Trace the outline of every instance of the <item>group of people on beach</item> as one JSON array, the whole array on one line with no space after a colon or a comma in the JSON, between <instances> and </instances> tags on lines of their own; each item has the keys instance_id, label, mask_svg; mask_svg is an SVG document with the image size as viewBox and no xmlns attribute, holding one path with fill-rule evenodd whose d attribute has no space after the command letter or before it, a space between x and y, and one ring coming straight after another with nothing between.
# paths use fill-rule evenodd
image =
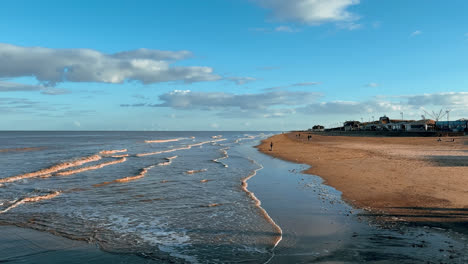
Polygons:
<instances>
[{"instance_id":1,"label":"group of people on beach","mask_svg":"<svg viewBox=\"0 0 468 264\"><path fill-rule=\"evenodd\" d=\"M455 138L451 138L453 139L449 142L455 142ZM442 141L440 137L437 141L440 142Z\"/></svg>"},{"instance_id":2,"label":"group of people on beach","mask_svg":"<svg viewBox=\"0 0 468 264\"><path fill-rule=\"evenodd\" d=\"M308 141L310 141L310 140L312 137L313 136L309 134L307 137ZM301 134L296 134L296 138L300 138L301 136Z\"/></svg>"}]
</instances>

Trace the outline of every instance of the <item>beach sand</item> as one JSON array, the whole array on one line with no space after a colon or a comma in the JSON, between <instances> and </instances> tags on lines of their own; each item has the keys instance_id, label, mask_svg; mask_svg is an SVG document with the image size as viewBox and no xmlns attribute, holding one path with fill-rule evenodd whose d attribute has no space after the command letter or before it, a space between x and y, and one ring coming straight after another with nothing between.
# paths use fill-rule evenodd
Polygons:
<instances>
[{"instance_id":1,"label":"beach sand","mask_svg":"<svg viewBox=\"0 0 468 264\"><path fill-rule=\"evenodd\" d=\"M457 137L453 143L451 138L443 138L441 142L434 138L366 137L329 136L313 134L309 142L306 133L292 132L291 133L276 135L262 142L257 148L264 153L285 160L312 166L304 173L317 175L323 178L327 184L342 192L343 199L355 206L367 210L371 216L379 216L398 221L404 221L428 223L445 223L449 222L454 225L464 226L468 218L468 137ZM274 145L270 152L271 141Z\"/></svg>"}]
</instances>

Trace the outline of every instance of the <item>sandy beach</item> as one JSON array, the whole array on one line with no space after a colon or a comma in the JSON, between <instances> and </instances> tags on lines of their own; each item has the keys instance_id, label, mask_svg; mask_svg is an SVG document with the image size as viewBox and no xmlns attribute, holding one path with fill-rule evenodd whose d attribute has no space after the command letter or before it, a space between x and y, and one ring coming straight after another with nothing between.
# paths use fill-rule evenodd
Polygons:
<instances>
[{"instance_id":1,"label":"sandy beach","mask_svg":"<svg viewBox=\"0 0 468 264\"><path fill-rule=\"evenodd\" d=\"M264 153L285 160L312 166L304 173L317 175L323 178L327 184L342 192L343 198L354 206L367 210L369 215L384 216L388 219L419 222L463 224L468 218L468 141L467 137L451 138L442 138L442 142L434 138L368 137L327 136L313 134L309 141L306 133L292 132L291 133L276 135L262 142L257 148ZM270 152L271 141L274 145Z\"/></svg>"}]
</instances>

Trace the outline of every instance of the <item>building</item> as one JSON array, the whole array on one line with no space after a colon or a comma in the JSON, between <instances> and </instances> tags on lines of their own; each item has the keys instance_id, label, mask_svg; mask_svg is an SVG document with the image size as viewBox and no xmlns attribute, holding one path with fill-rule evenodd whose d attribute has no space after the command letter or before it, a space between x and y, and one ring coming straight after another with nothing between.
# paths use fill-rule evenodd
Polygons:
<instances>
[{"instance_id":1,"label":"building","mask_svg":"<svg viewBox=\"0 0 468 264\"><path fill-rule=\"evenodd\" d=\"M415 121L408 123L405 125L405 129L404 131L414 132L427 131L432 131L436 130L436 121L429 119L425 119L423 120Z\"/></svg>"},{"instance_id":2,"label":"building","mask_svg":"<svg viewBox=\"0 0 468 264\"><path fill-rule=\"evenodd\" d=\"M362 124L358 121L347 121L345 122L344 123L344 130L347 131L355 131L360 130L360 124Z\"/></svg>"},{"instance_id":3,"label":"building","mask_svg":"<svg viewBox=\"0 0 468 264\"><path fill-rule=\"evenodd\" d=\"M437 130L441 131L460 132L468 132L468 120L466 119L460 119L456 121L440 121L436 122L436 126Z\"/></svg>"},{"instance_id":4,"label":"building","mask_svg":"<svg viewBox=\"0 0 468 264\"><path fill-rule=\"evenodd\" d=\"M325 127L321 125L316 125L312 127L312 131L317 132L321 132L325 131Z\"/></svg>"}]
</instances>

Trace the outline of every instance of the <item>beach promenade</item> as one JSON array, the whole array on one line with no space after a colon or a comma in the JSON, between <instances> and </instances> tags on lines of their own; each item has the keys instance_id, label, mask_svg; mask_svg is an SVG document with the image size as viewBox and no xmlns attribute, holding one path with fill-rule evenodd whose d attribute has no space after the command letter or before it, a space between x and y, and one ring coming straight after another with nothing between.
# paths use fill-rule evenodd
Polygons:
<instances>
[{"instance_id":1,"label":"beach promenade","mask_svg":"<svg viewBox=\"0 0 468 264\"><path fill-rule=\"evenodd\" d=\"M329 136L313 134L309 140L307 133L293 132L276 135L263 141L258 147L263 153L292 162L307 164L311 166L305 173L317 175L323 178L327 184L342 192L343 198L354 206L364 209L371 215L384 217L391 220L461 226L468 220L468 137L444 138L438 142L438 138L370 137ZM273 150L269 150L272 141L274 145Z\"/></svg>"}]
</instances>

